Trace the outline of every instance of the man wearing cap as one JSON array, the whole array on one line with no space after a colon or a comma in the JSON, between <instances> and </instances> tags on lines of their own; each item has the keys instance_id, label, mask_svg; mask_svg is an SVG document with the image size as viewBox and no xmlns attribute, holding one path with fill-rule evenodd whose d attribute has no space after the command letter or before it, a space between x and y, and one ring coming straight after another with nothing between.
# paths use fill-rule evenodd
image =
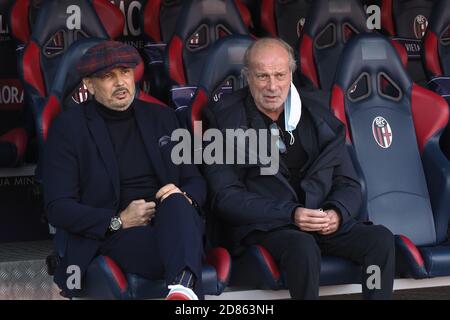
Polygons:
<instances>
[{"instance_id":1,"label":"man wearing cap","mask_svg":"<svg viewBox=\"0 0 450 320\"><path fill-rule=\"evenodd\" d=\"M134 68L142 61L134 48L119 42L106 41L89 48L79 62L78 71L93 98L79 106L61 113L55 120L50 128L44 155L44 181L45 203L50 223L67 234L60 256L61 262L55 274L55 281L69 297L74 295L79 288L68 283L68 266L78 266L83 274L94 257L99 254L108 256L118 263L123 271L140 275L149 279L165 279L170 289L167 299L195 299L203 297L201 283L203 225L198 210L203 205L206 194L205 183L193 165L174 165L170 157L173 145L170 139L171 134L178 126L175 114L170 108L138 100L135 96Z\"/></svg>"}]
</instances>

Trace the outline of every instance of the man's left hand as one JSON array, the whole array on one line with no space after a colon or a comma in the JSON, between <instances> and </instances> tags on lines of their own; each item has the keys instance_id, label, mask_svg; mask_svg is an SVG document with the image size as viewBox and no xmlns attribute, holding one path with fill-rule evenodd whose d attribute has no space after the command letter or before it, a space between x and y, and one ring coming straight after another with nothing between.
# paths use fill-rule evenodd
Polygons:
<instances>
[{"instance_id":1,"label":"man's left hand","mask_svg":"<svg viewBox=\"0 0 450 320\"><path fill-rule=\"evenodd\" d=\"M155 196L157 200L158 200L161 202L165 200L166 198L172 194L176 193L180 193L184 195L183 193L176 185L172 184L167 184L159 189ZM185 196L189 203L193 203L192 202L189 198Z\"/></svg>"},{"instance_id":2,"label":"man's left hand","mask_svg":"<svg viewBox=\"0 0 450 320\"><path fill-rule=\"evenodd\" d=\"M330 220L328 227L317 232L320 234L323 235L328 235L333 233L337 231L339 227L341 218L340 216L335 210L331 209L330 210L326 210L327 216Z\"/></svg>"}]
</instances>

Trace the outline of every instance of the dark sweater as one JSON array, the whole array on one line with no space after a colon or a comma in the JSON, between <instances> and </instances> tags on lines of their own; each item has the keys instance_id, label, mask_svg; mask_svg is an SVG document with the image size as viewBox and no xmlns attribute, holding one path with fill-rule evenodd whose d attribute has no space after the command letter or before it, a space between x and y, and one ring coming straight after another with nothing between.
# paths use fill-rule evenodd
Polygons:
<instances>
[{"instance_id":1,"label":"dark sweater","mask_svg":"<svg viewBox=\"0 0 450 320\"><path fill-rule=\"evenodd\" d=\"M154 201L156 192L160 189L160 183L157 178L145 148L144 143L135 118L133 104L126 111L117 111L107 108L99 103L95 103L98 112L105 121L115 153L120 175L120 210L125 209L131 201L141 199L148 201Z\"/></svg>"}]
</instances>

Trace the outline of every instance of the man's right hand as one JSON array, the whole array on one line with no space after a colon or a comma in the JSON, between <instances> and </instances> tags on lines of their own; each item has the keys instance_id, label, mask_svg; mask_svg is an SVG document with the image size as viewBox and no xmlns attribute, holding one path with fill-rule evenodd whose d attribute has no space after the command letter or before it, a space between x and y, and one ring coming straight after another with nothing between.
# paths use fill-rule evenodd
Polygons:
<instances>
[{"instance_id":1,"label":"man's right hand","mask_svg":"<svg viewBox=\"0 0 450 320\"><path fill-rule=\"evenodd\" d=\"M122 228L124 229L132 227L143 226L147 225L151 220L154 216L156 211L156 203L152 201L148 202L142 199L138 200L135 200L130 203L125 210L120 213L120 217L122 221Z\"/></svg>"},{"instance_id":2,"label":"man's right hand","mask_svg":"<svg viewBox=\"0 0 450 320\"><path fill-rule=\"evenodd\" d=\"M308 232L316 232L328 228L329 222L330 224L330 220L327 216L327 213L317 209L310 209L299 207L295 209L294 218L294 223L300 230Z\"/></svg>"}]
</instances>

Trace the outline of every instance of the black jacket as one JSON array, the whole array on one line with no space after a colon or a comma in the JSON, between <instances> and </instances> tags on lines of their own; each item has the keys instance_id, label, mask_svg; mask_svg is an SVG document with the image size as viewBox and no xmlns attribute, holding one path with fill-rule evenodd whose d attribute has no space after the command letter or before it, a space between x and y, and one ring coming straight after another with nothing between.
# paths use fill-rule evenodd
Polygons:
<instances>
[{"instance_id":1,"label":"black jacket","mask_svg":"<svg viewBox=\"0 0 450 320\"><path fill-rule=\"evenodd\" d=\"M285 167L280 157L280 170L274 175L260 175L260 165L221 165L217 164L204 166L203 170L211 192L211 217L216 233L219 228L221 232L220 243L229 246L234 246L247 234L254 230L267 230L286 225L292 224L292 214L295 208L300 206L308 208L336 208L340 213L342 218L339 230L328 237L347 231L355 224L356 220L352 218L358 214L361 203L361 188L345 145L345 126L326 109L313 104L312 100L302 97L302 117L307 117L304 128L299 134L299 138L308 156L308 160L301 171L301 187L305 194L305 203L299 203L295 192L281 172ZM259 113L247 88L244 88L225 98L220 102L207 110L206 115L210 126L221 130L241 128L267 129L264 121Z\"/></svg>"},{"instance_id":2,"label":"black jacket","mask_svg":"<svg viewBox=\"0 0 450 320\"><path fill-rule=\"evenodd\" d=\"M45 148L44 169L44 187L45 203L50 223L58 228L56 245L62 261L55 275L55 282L66 291L67 265L78 265L83 275L91 260L96 256L98 248L105 237L111 218L119 212L119 196L120 186L118 166L105 121L98 113L93 102L87 102L58 115L50 129ZM138 127L141 134L150 160L161 186L171 182L189 193L201 207L206 199L206 184L194 165L175 165L171 160L171 151L174 145L170 138L173 131L179 127L174 111L170 108L135 100L133 104ZM76 293L68 290L67 294L71 295Z\"/></svg>"}]
</instances>

